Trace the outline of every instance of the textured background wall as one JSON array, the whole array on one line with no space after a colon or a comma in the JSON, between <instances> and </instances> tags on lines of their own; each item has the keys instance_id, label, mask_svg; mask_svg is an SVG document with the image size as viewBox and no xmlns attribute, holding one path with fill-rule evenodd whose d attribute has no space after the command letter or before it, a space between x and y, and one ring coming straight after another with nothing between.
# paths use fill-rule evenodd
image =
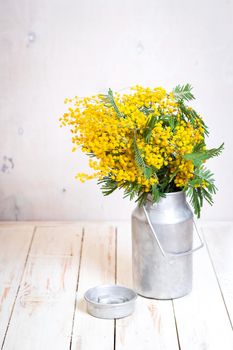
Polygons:
<instances>
[{"instance_id":1,"label":"textured background wall","mask_svg":"<svg viewBox=\"0 0 233 350\"><path fill-rule=\"evenodd\" d=\"M210 127L211 136L208 146L217 146L225 139L227 149L220 158L209 162L209 166L215 173L219 191L215 198L214 208L205 207L202 215L203 219L233 219L232 209L233 187L232 183L233 167L232 157L233 97L233 0L198 0L194 1L168 0L120 0L116 1L106 0L20 0L0 0L0 219L12 220L49 219L53 220L86 219L128 219L134 204L127 200L123 200L120 192L104 199L94 181L83 185L74 180L76 172L87 167L85 157L77 153L71 154L70 133L58 127L58 118L64 111L63 101L65 97L90 94L103 91L110 87L114 89L121 89L137 83L149 86L164 85L168 90L178 83L190 82L193 86L196 97L195 106L202 113Z\"/></svg>"}]
</instances>

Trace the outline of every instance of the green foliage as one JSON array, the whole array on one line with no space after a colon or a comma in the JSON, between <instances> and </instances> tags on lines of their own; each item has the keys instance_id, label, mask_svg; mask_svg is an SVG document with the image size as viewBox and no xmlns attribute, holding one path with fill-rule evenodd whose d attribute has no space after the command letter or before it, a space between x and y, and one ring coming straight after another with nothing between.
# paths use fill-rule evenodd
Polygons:
<instances>
[{"instance_id":1,"label":"green foliage","mask_svg":"<svg viewBox=\"0 0 233 350\"><path fill-rule=\"evenodd\" d=\"M179 108L182 114L181 113L181 118L185 121L189 121L191 124L195 126L197 118L199 121L204 131L204 133L207 137L209 134L208 128L207 126L204 122L202 118L199 116L195 110L188 107L184 104L183 100L179 100L178 102Z\"/></svg>"},{"instance_id":2,"label":"green foliage","mask_svg":"<svg viewBox=\"0 0 233 350\"><path fill-rule=\"evenodd\" d=\"M135 198L135 196L137 196L141 191L141 186L138 184L134 182L133 183L131 182L126 182L123 187L124 189L124 198L129 197L130 199L131 200Z\"/></svg>"},{"instance_id":3,"label":"green foliage","mask_svg":"<svg viewBox=\"0 0 233 350\"><path fill-rule=\"evenodd\" d=\"M150 193L145 192L145 187L137 182L125 181L121 183L114 181L111 173L98 182L101 186L102 191L105 196L110 194L117 189L123 189L124 193L124 198L128 196L130 200L135 199L140 207L147 199L148 194L150 194L153 202L157 202L168 193L182 190L187 193L195 213L199 219L204 200L206 200L211 206L213 203L213 197L217 189L215 185L213 175L210 170L206 169L203 164L206 160L220 155L224 148L224 143L217 148L205 150L205 141L199 143L195 145L192 152L183 156L184 160L192 161L194 168L193 176L188 182L184 188L176 187L175 179L180 170L179 168L170 172L169 165L164 165L159 169L147 165L144 159L144 152L138 147L137 138L138 129L135 126L133 137L132 148L135 162L142 176L147 179L153 177L157 177L158 183L152 185ZM190 101L194 99L192 92L192 88L190 84L178 85L172 91L178 105L179 113L181 120L192 124L194 128L198 127L199 122L203 129L203 136L209 134L208 128L202 119L195 110L185 105L185 101ZM154 111L151 105L141 107L140 110L147 117L147 122L142 132L143 137L146 143L151 142L152 133L158 121L163 121L163 127L170 127L172 132L175 133L175 128L179 123L175 115L164 114L163 109L159 110L159 116L153 114ZM114 99L113 93L110 88L107 95L102 95L102 100L106 107L112 108L119 118L126 118L120 111ZM175 153L171 155L174 161L177 155ZM89 156L96 156L90 152Z\"/></svg>"},{"instance_id":4,"label":"green foliage","mask_svg":"<svg viewBox=\"0 0 233 350\"><path fill-rule=\"evenodd\" d=\"M220 155L224 148L224 143L222 143L219 148L215 148L208 150L204 150L199 152L195 152L188 154L187 154L182 157L186 160L192 160L193 164L198 167L199 166L206 160Z\"/></svg>"},{"instance_id":5,"label":"green foliage","mask_svg":"<svg viewBox=\"0 0 233 350\"><path fill-rule=\"evenodd\" d=\"M118 187L118 183L115 181L109 176L106 176L102 179L98 181L98 185L101 185L101 189L104 196L106 196L114 192Z\"/></svg>"},{"instance_id":6,"label":"green foliage","mask_svg":"<svg viewBox=\"0 0 233 350\"><path fill-rule=\"evenodd\" d=\"M176 122L176 117L172 115L165 115L161 112L160 116L152 115L152 116L148 118L143 134L144 138L148 144L152 135L152 132L158 120L163 121L164 125L169 126L170 126L171 130L173 131L176 125L177 121Z\"/></svg>"},{"instance_id":7,"label":"green foliage","mask_svg":"<svg viewBox=\"0 0 233 350\"><path fill-rule=\"evenodd\" d=\"M119 189L123 189L124 193L124 198L129 197L131 201L132 200L136 197L136 201L138 204L140 206L144 204L147 198L148 193L147 193L143 191L143 187L135 182L126 182L120 185L109 176L107 176L97 182L101 185L101 189L104 195L105 196L106 196L114 192L117 188Z\"/></svg>"},{"instance_id":8,"label":"green foliage","mask_svg":"<svg viewBox=\"0 0 233 350\"><path fill-rule=\"evenodd\" d=\"M152 186L152 193L151 191L152 199L153 203L155 203L159 201L160 199L161 198L166 196L165 193L164 194L161 190L161 186L160 186L156 184L155 184L153 185Z\"/></svg>"},{"instance_id":9,"label":"green foliage","mask_svg":"<svg viewBox=\"0 0 233 350\"><path fill-rule=\"evenodd\" d=\"M152 133L153 129L154 128L156 123L158 119L158 117L157 116L153 116L149 118L148 118L144 131L143 135L145 139L146 142L149 143Z\"/></svg>"},{"instance_id":10,"label":"green foliage","mask_svg":"<svg viewBox=\"0 0 233 350\"><path fill-rule=\"evenodd\" d=\"M176 100L184 100L189 101L195 99L194 95L191 93L192 87L190 84L188 84L181 86L182 85L177 85L172 91Z\"/></svg>"},{"instance_id":11,"label":"green foliage","mask_svg":"<svg viewBox=\"0 0 233 350\"><path fill-rule=\"evenodd\" d=\"M135 202L137 202L139 206L143 206L141 205L145 204L148 194L147 192L141 192Z\"/></svg>"},{"instance_id":12,"label":"green foliage","mask_svg":"<svg viewBox=\"0 0 233 350\"><path fill-rule=\"evenodd\" d=\"M106 107L110 108L112 107L115 111L118 117L123 117L123 116L116 104L115 100L114 99L113 92L109 87L108 94L106 95L101 95L101 98L104 103Z\"/></svg>"},{"instance_id":13,"label":"green foliage","mask_svg":"<svg viewBox=\"0 0 233 350\"><path fill-rule=\"evenodd\" d=\"M92 158L96 157L94 153L90 152L91 153L86 153L87 156L91 158Z\"/></svg>"},{"instance_id":14,"label":"green foliage","mask_svg":"<svg viewBox=\"0 0 233 350\"><path fill-rule=\"evenodd\" d=\"M169 116L168 118L168 122L170 127L172 131L175 129L176 125L177 121L176 123L176 118L173 116Z\"/></svg>"},{"instance_id":15,"label":"green foliage","mask_svg":"<svg viewBox=\"0 0 233 350\"><path fill-rule=\"evenodd\" d=\"M194 146L193 151L193 152L197 153L195 152L202 152L206 146L205 142L203 141L199 143Z\"/></svg>"},{"instance_id":16,"label":"green foliage","mask_svg":"<svg viewBox=\"0 0 233 350\"><path fill-rule=\"evenodd\" d=\"M197 217L200 218L200 214L201 208L203 204L203 198L201 193L201 189L200 188L196 188L190 187L186 192L187 194L190 198L191 204L194 209L194 212Z\"/></svg>"},{"instance_id":17,"label":"green foliage","mask_svg":"<svg viewBox=\"0 0 233 350\"><path fill-rule=\"evenodd\" d=\"M155 111L153 109L149 107L144 106L140 108L140 111L146 115L147 116Z\"/></svg>"},{"instance_id":18,"label":"green foliage","mask_svg":"<svg viewBox=\"0 0 233 350\"><path fill-rule=\"evenodd\" d=\"M148 179L152 176L153 172L153 168L148 166L144 161L142 154L140 150L137 145L136 136L136 132L135 130L133 142L133 147L134 151L135 161L140 171L146 179Z\"/></svg>"},{"instance_id":19,"label":"green foliage","mask_svg":"<svg viewBox=\"0 0 233 350\"><path fill-rule=\"evenodd\" d=\"M200 212L203 205L203 201L204 199L211 205L213 204L213 200L212 195L215 194L217 189L214 183L213 175L210 170L209 170L202 166L201 166L195 170L194 175L195 175L193 179L189 181L188 185L185 189L188 196L190 197L191 203L194 209L194 213L196 214L199 219L200 216ZM205 185L203 187L203 181Z\"/></svg>"},{"instance_id":20,"label":"green foliage","mask_svg":"<svg viewBox=\"0 0 233 350\"><path fill-rule=\"evenodd\" d=\"M162 111L161 113L160 120L163 121L164 125L169 126L170 126L171 130L173 131L175 129L177 122L177 120L175 116L173 115L168 115L162 114Z\"/></svg>"}]
</instances>

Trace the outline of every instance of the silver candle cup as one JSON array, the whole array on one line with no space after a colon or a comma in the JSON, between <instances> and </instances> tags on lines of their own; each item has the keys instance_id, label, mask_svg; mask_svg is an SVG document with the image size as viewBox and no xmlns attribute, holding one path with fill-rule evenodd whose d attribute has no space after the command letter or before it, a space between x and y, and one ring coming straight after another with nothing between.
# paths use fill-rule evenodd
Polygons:
<instances>
[{"instance_id":1,"label":"silver candle cup","mask_svg":"<svg viewBox=\"0 0 233 350\"><path fill-rule=\"evenodd\" d=\"M87 309L88 313L95 317L107 319L115 319L122 318L128 316L134 312L135 306L135 302L138 295L131 289L123 286L117 285L101 285L90 289L85 293L84 297L87 303Z\"/></svg>"}]
</instances>

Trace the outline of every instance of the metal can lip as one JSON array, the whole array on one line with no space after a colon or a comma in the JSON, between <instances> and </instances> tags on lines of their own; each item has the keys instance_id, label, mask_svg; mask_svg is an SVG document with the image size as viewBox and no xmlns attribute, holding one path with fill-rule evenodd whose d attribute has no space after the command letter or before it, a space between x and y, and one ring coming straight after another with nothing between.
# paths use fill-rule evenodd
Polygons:
<instances>
[{"instance_id":1,"label":"metal can lip","mask_svg":"<svg viewBox=\"0 0 233 350\"><path fill-rule=\"evenodd\" d=\"M134 311L135 303L137 296L135 291L127 287L120 285L110 285L99 285L95 287L89 289L85 292L84 297L87 303L87 309L89 313L93 316L101 318L119 318L124 317L130 315Z\"/></svg>"},{"instance_id":2,"label":"metal can lip","mask_svg":"<svg viewBox=\"0 0 233 350\"><path fill-rule=\"evenodd\" d=\"M166 197L175 196L175 197L180 196L184 196L185 194L185 192L181 190L177 190L179 191L169 192L164 193ZM147 199L147 200L152 201L152 195L149 193L148 192Z\"/></svg>"}]
</instances>

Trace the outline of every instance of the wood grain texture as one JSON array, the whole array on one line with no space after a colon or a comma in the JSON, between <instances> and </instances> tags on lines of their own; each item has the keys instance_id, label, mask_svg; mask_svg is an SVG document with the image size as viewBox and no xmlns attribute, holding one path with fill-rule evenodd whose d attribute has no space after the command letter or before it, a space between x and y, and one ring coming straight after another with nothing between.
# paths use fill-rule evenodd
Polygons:
<instances>
[{"instance_id":1,"label":"wood grain texture","mask_svg":"<svg viewBox=\"0 0 233 350\"><path fill-rule=\"evenodd\" d=\"M221 349L228 350L233 350L233 335L231 327L222 297L214 271L205 247L193 255L194 262L193 267L193 292L182 298L174 300L174 308L177 321L178 331L181 349L196 350L204 349L217 350Z\"/></svg>"},{"instance_id":2,"label":"wood grain texture","mask_svg":"<svg viewBox=\"0 0 233 350\"><path fill-rule=\"evenodd\" d=\"M214 223L204 228L204 235L210 256L218 281L224 300L231 323L233 326L233 223L222 223L214 224Z\"/></svg>"},{"instance_id":3,"label":"wood grain texture","mask_svg":"<svg viewBox=\"0 0 233 350\"><path fill-rule=\"evenodd\" d=\"M87 350L94 349L109 350L113 349L114 343L114 321L110 320L98 319L86 313L86 304L83 298L84 293L90 288L100 284L115 284L115 227L103 224L99 224L97 225L87 225L85 229L82 254L82 258L77 299L76 312L74 322L72 345L72 350Z\"/></svg>"},{"instance_id":4,"label":"wood grain texture","mask_svg":"<svg viewBox=\"0 0 233 350\"><path fill-rule=\"evenodd\" d=\"M23 225L19 227L15 226L0 226L0 345L2 344L8 324L10 319L18 289L23 273L27 255L33 234L34 226L30 225Z\"/></svg>"},{"instance_id":5,"label":"wood grain texture","mask_svg":"<svg viewBox=\"0 0 233 350\"><path fill-rule=\"evenodd\" d=\"M9 327L3 349L8 350L18 349L21 350L49 350L53 348L57 350L64 350L69 349L72 326L76 288L79 265L82 232L82 228L62 227L39 227L36 231L19 291L15 306L14 311Z\"/></svg>"},{"instance_id":6,"label":"wood grain texture","mask_svg":"<svg viewBox=\"0 0 233 350\"><path fill-rule=\"evenodd\" d=\"M178 349L178 345L172 302L170 301L161 301L148 299L138 296L136 309L134 314L126 318L116 321L116 349L119 350L129 349L140 350L152 350L156 349L161 350L174 350ZM122 225L118 225L117 234L117 283L125 285L132 288L132 277L131 246L131 230L130 225L120 224Z\"/></svg>"},{"instance_id":7,"label":"wood grain texture","mask_svg":"<svg viewBox=\"0 0 233 350\"><path fill-rule=\"evenodd\" d=\"M131 260L131 235L129 223L117 223L117 234L115 234L115 223L85 223L84 234L82 229L83 223L71 223L41 222L35 232L33 223L8 224L0 222L0 333L3 350L49 350L54 348L58 350L90 350L94 349L113 350L179 350L233 350L233 335L231 325L232 316L233 274L232 244L233 240L233 223L202 223L207 247L194 254L194 281L192 294L173 301L159 301L138 297L135 314L120 320L101 320L87 314L83 295L87 289L96 285L117 283L132 287Z\"/></svg>"}]
</instances>

